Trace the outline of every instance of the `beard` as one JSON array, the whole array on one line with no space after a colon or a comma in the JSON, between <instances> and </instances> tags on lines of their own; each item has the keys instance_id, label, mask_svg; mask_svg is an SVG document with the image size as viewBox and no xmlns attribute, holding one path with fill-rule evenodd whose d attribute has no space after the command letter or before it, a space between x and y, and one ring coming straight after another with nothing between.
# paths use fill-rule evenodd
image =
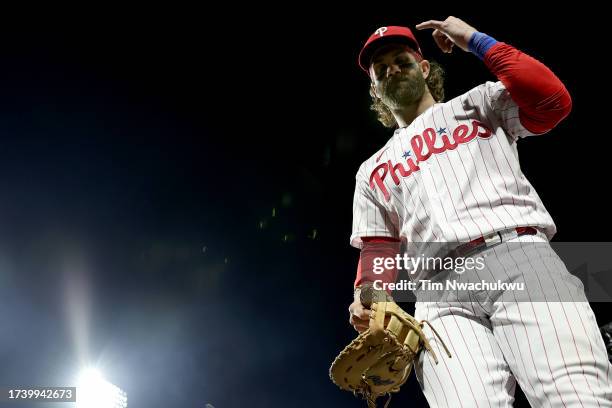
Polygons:
<instances>
[{"instance_id":1,"label":"beard","mask_svg":"<svg viewBox=\"0 0 612 408\"><path fill-rule=\"evenodd\" d=\"M416 72L411 74L400 74L390 78L382 84L382 98L383 103L393 110L399 110L415 104L420 101L425 91L426 82L420 72Z\"/></svg>"}]
</instances>

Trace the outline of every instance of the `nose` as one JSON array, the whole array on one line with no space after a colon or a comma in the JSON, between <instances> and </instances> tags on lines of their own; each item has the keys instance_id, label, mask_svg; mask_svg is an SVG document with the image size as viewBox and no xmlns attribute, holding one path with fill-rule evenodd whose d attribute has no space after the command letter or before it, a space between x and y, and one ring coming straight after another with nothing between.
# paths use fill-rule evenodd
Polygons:
<instances>
[{"instance_id":1,"label":"nose","mask_svg":"<svg viewBox=\"0 0 612 408\"><path fill-rule=\"evenodd\" d=\"M399 65L397 64L390 64L387 69L387 77L390 77L396 74L401 72L401 69Z\"/></svg>"}]
</instances>

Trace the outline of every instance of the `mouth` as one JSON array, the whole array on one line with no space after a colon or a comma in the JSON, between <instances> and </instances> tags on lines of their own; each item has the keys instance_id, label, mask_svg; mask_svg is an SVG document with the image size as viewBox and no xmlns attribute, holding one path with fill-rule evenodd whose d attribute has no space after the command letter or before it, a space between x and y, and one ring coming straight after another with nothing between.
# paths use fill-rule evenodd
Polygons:
<instances>
[{"instance_id":1,"label":"mouth","mask_svg":"<svg viewBox=\"0 0 612 408\"><path fill-rule=\"evenodd\" d=\"M409 80L410 79L406 76L401 76L403 77L394 78L388 81L387 86L391 86L404 82L408 82Z\"/></svg>"},{"instance_id":2,"label":"mouth","mask_svg":"<svg viewBox=\"0 0 612 408\"><path fill-rule=\"evenodd\" d=\"M409 82L409 78L400 78L390 82L385 86L385 90L390 91L391 91L395 90L401 86L405 83Z\"/></svg>"}]
</instances>

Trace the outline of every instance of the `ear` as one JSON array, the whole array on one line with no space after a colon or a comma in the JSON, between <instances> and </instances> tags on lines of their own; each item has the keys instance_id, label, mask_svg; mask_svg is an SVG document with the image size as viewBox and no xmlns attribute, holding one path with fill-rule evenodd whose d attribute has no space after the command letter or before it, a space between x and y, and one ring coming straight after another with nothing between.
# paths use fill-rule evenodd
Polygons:
<instances>
[{"instance_id":1,"label":"ear","mask_svg":"<svg viewBox=\"0 0 612 408\"><path fill-rule=\"evenodd\" d=\"M429 75L431 66L428 60L423 60L418 63L421 69L424 79L427 79Z\"/></svg>"}]
</instances>

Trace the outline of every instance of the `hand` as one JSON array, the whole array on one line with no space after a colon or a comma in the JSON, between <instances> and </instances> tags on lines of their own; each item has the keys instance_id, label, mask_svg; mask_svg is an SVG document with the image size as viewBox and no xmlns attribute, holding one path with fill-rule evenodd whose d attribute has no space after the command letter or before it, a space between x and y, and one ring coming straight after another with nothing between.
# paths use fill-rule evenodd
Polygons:
<instances>
[{"instance_id":1,"label":"hand","mask_svg":"<svg viewBox=\"0 0 612 408\"><path fill-rule=\"evenodd\" d=\"M431 20L415 25L418 30L434 28L432 35L436 43L441 50L446 53L451 53L454 45L456 45L464 51L468 51L468 45L473 33L477 31L477 30L460 19L452 16L443 21Z\"/></svg>"},{"instance_id":2,"label":"hand","mask_svg":"<svg viewBox=\"0 0 612 408\"><path fill-rule=\"evenodd\" d=\"M356 289L355 291L353 303L349 306L350 320L349 318L350 323L360 334L369 328L370 315L372 311L369 309L365 308L361 302L360 297L360 289Z\"/></svg>"}]
</instances>

